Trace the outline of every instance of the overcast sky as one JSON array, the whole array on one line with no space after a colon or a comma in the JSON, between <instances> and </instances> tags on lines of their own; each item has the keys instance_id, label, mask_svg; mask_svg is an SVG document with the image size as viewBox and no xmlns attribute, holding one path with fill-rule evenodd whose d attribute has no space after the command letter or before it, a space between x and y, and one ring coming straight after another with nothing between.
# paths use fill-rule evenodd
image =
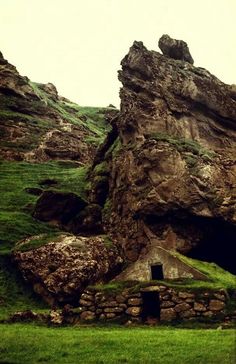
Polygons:
<instances>
[{"instance_id":1,"label":"overcast sky","mask_svg":"<svg viewBox=\"0 0 236 364\"><path fill-rule=\"evenodd\" d=\"M206 68L223 81L230 84L236 83L236 0L0 0L0 49L9 62L15 65L20 73L27 76L34 81L44 83L51 82L55 84L60 94L82 105L101 106L106 106L111 103L119 107L119 92L120 84L117 79L117 71L120 67L120 61L128 51L134 40L143 41L148 49L158 50L158 40L165 32L174 38L185 40L188 44L196 65Z\"/></svg>"}]
</instances>

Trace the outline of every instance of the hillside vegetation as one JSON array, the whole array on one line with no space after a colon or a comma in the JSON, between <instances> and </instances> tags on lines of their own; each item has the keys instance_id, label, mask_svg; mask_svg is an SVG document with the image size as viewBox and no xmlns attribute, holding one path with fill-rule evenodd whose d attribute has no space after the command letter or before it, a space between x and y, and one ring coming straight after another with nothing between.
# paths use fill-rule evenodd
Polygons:
<instances>
[{"instance_id":1,"label":"hillside vegetation","mask_svg":"<svg viewBox=\"0 0 236 364\"><path fill-rule=\"evenodd\" d=\"M177 363L186 364L192 363L197 364L233 364L234 358L234 333L232 329L226 331L211 329L212 330L190 329L156 328L145 327L137 328L100 327L94 328L49 328L22 324L20 325L5 325L1 327L3 335L0 345L0 360L17 363L66 363L70 364L75 363L87 363L114 364L121 363L150 364L154 363L163 364Z\"/></svg>"}]
</instances>

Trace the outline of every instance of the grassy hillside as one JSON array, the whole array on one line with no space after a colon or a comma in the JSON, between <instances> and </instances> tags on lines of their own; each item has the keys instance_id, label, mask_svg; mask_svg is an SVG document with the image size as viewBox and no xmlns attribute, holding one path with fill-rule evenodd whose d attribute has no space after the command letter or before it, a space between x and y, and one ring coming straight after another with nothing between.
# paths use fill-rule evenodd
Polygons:
<instances>
[{"instance_id":1,"label":"grassy hillside","mask_svg":"<svg viewBox=\"0 0 236 364\"><path fill-rule=\"evenodd\" d=\"M55 231L55 229L34 219L31 215L35 203L38 197L26 192L26 188L34 187L46 189L42 184L43 180L48 179L52 179L58 183L53 188L59 191L73 192L86 199L85 195L87 167L76 167L73 163L65 162L54 162L38 164L34 164L23 162L18 162L0 161L1 172L0 179L0 192L2 197L0 203L0 253L9 253L11 249L17 241L28 236Z\"/></svg>"},{"instance_id":2,"label":"grassy hillside","mask_svg":"<svg viewBox=\"0 0 236 364\"><path fill-rule=\"evenodd\" d=\"M81 135L84 136L84 141L94 145L95 147L102 143L106 134L111 126L106 122L105 115L109 108L87 107L80 106L67 100L54 100L42 89L40 89L40 84L29 82L38 98L39 99L23 99L13 95L9 96L1 95L0 100L0 147L22 152L27 152L38 147L45 134L51 130L56 129L65 132L65 127L60 121L66 122L80 127ZM7 130L12 127L15 131L16 127L25 132L12 141L7 137Z\"/></svg>"},{"instance_id":3,"label":"grassy hillside","mask_svg":"<svg viewBox=\"0 0 236 364\"><path fill-rule=\"evenodd\" d=\"M0 318L6 318L8 314L17 310L32 309L40 310L45 306L37 296L32 293L32 289L26 285L11 261L10 257L11 251L16 242L29 236L42 233L53 234L57 232L57 229L33 218L31 214L35 203L38 197L26 192L26 188L33 187L47 189L42 183L45 179L52 179L58 183L53 188L59 191L64 191L73 192L86 199L87 173L88 167L82 167L78 168L73 162L52 162L39 164L35 164L23 162L0 161L0 191L1 195L0 206Z\"/></svg>"}]
</instances>

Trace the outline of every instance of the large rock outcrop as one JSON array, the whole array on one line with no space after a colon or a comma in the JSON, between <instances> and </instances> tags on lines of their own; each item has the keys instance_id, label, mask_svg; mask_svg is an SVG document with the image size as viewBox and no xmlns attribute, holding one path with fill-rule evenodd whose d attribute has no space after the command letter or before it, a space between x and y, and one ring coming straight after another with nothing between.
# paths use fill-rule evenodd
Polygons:
<instances>
[{"instance_id":1,"label":"large rock outcrop","mask_svg":"<svg viewBox=\"0 0 236 364\"><path fill-rule=\"evenodd\" d=\"M226 85L205 69L193 66L191 60L186 61L186 57L175 59L168 57L168 51L163 55L155 51L150 51L140 42L135 42L122 62L122 69L119 73L119 80L124 84L120 92L121 102L121 111L116 123L119 141L119 146L114 153L110 153L110 165L109 192L104 211L104 219L107 229L117 237L122 244L128 260L134 261L145 256L153 244L221 264L225 268L233 271L232 253L236 235L236 120L236 102L232 86ZM108 159L107 151L104 157Z\"/></svg>"},{"instance_id":2,"label":"large rock outcrop","mask_svg":"<svg viewBox=\"0 0 236 364\"><path fill-rule=\"evenodd\" d=\"M112 278L119 269L122 262L122 258L116 245L107 238L96 236L88 238L86 236L62 235L53 238L41 236L32 237L21 242L17 245L14 254L14 258L18 265L24 277L33 287L34 291L42 296L51 306L69 302L78 305L80 295L84 288L89 284L106 281ZM46 244L34 249L28 245L42 240L49 241Z\"/></svg>"},{"instance_id":3,"label":"large rock outcrop","mask_svg":"<svg viewBox=\"0 0 236 364\"><path fill-rule=\"evenodd\" d=\"M112 112L115 108L82 108L66 99L58 95L57 89L52 83L42 84L32 82L26 77L21 76L18 72L15 66L11 65L0 52L0 133L1 137L0 144L0 157L9 160L25 160L29 162L45 162L49 160L71 160L83 164L91 162L94 156L97 146L102 140L103 135L109 127L109 122L107 121L106 114Z\"/></svg>"}]
</instances>

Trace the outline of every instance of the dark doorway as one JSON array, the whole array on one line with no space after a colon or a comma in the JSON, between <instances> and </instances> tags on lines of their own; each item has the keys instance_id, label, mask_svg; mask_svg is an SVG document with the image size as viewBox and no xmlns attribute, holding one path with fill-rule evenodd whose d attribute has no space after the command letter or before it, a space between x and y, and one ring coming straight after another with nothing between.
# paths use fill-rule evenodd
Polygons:
<instances>
[{"instance_id":1,"label":"dark doorway","mask_svg":"<svg viewBox=\"0 0 236 364\"><path fill-rule=\"evenodd\" d=\"M149 291L145 292L142 292L143 308L142 313L142 317L143 321L147 321L151 319L154 319L159 320L160 318L160 305L159 292L155 291Z\"/></svg>"},{"instance_id":2,"label":"dark doorway","mask_svg":"<svg viewBox=\"0 0 236 364\"><path fill-rule=\"evenodd\" d=\"M163 265L160 263L156 264L151 265L151 280L160 280L164 279L163 270Z\"/></svg>"}]
</instances>

